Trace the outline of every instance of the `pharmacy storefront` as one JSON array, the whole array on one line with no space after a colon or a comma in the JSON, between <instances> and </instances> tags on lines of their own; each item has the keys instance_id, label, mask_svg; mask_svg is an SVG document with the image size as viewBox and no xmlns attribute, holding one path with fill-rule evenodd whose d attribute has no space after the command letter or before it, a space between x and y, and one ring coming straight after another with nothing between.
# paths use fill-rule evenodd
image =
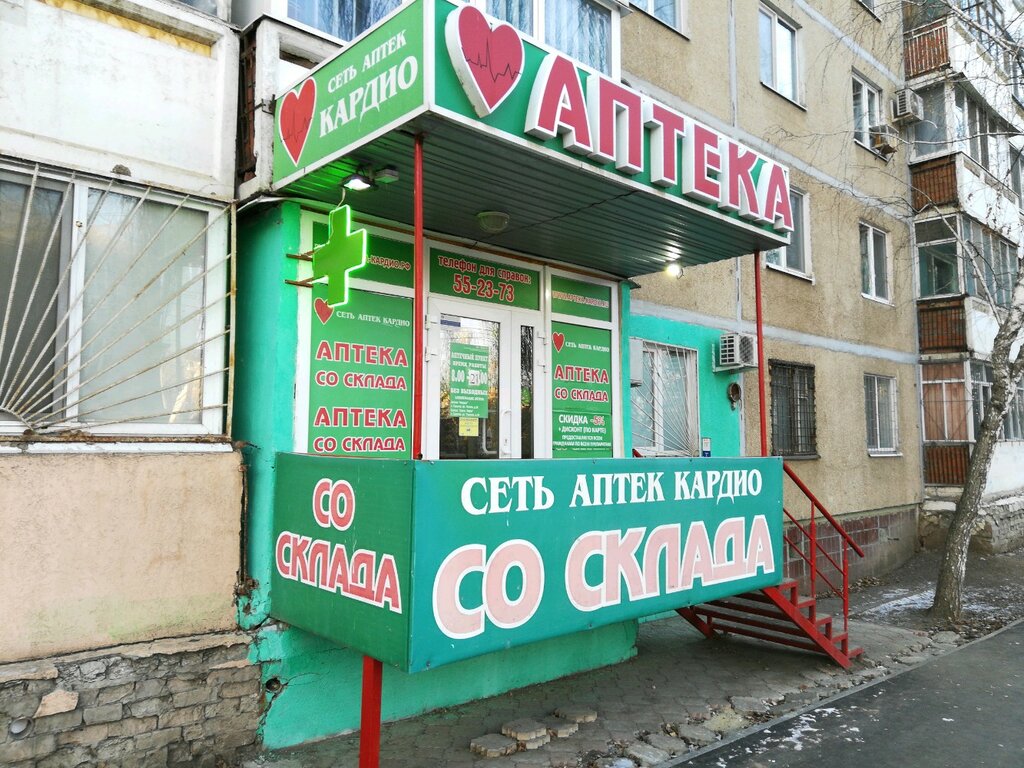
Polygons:
<instances>
[{"instance_id":1,"label":"pharmacy storefront","mask_svg":"<svg viewBox=\"0 0 1024 768\"><path fill-rule=\"evenodd\" d=\"M241 598L240 621L257 630L254 658L264 664L266 746L281 747L358 727L375 689L385 721L631 658L638 618L781 582L781 460L724 456L634 458L629 435L630 347L629 278L662 270L669 262L692 267L784 244L792 227L787 170L767 157L488 18L475 8L439 0L416 0L390 16L277 100L273 202L251 208L240 223L234 432L247 443L246 593Z\"/></svg>"}]
</instances>

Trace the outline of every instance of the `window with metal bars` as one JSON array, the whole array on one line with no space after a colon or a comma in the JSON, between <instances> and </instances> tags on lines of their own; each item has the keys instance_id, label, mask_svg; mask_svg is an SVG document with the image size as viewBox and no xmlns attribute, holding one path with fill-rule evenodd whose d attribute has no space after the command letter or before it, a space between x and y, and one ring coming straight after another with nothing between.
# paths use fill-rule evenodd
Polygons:
<instances>
[{"instance_id":1,"label":"window with metal bars","mask_svg":"<svg viewBox=\"0 0 1024 768\"><path fill-rule=\"evenodd\" d=\"M876 454L897 453L898 446L896 380L892 377L866 374L864 378L865 408L867 437L867 446L869 453Z\"/></svg>"},{"instance_id":2,"label":"window with metal bars","mask_svg":"<svg viewBox=\"0 0 1024 768\"><path fill-rule=\"evenodd\" d=\"M66 431L124 435L186 435L223 433L225 406L228 206L208 204L162 193L149 187L118 185L11 164L0 169L0 432L49 434Z\"/></svg>"},{"instance_id":3,"label":"window with metal bars","mask_svg":"<svg viewBox=\"0 0 1024 768\"><path fill-rule=\"evenodd\" d=\"M699 428L697 372L697 354L695 350L644 341L642 345L642 370L639 386L634 386L631 393L633 446L643 452L698 456Z\"/></svg>"},{"instance_id":4,"label":"window with metal bars","mask_svg":"<svg viewBox=\"0 0 1024 768\"><path fill-rule=\"evenodd\" d=\"M799 457L817 457L815 412L814 367L779 361L769 361L771 399L772 455Z\"/></svg>"}]
</instances>

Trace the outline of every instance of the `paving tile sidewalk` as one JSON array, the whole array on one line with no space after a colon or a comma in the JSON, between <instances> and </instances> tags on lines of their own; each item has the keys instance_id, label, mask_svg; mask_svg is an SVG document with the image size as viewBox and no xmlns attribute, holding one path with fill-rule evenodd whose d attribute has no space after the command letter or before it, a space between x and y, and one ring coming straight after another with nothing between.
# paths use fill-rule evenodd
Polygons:
<instances>
[{"instance_id":1,"label":"paving tile sidewalk","mask_svg":"<svg viewBox=\"0 0 1024 768\"><path fill-rule=\"evenodd\" d=\"M575 766L613 768L654 764L691 747L676 734L695 735L686 728L672 728L675 724L708 726L726 735L888 674L901 666L916 664L954 648L959 641L957 634L917 632L883 624L851 622L851 637L868 652L847 672L815 655L737 638L707 640L681 619L665 619L641 625L637 656L631 661L385 725L382 733L381 768L510 768ZM561 706L589 707L597 711L596 721L582 724L574 735L553 739L543 747L493 759L471 754L469 741L489 733L500 734L503 723L522 718L545 719ZM358 763L358 735L353 734L290 750L262 755L246 763L244 768L355 768Z\"/></svg>"}]
</instances>

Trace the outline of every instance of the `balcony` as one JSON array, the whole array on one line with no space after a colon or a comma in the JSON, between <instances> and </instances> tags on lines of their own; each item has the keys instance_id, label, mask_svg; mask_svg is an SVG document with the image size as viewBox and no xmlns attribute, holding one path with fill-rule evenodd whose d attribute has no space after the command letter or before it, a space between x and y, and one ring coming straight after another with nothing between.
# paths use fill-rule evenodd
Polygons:
<instances>
[{"instance_id":1,"label":"balcony","mask_svg":"<svg viewBox=\"0 0 1024 768\"><path fill-rule=\"evenodd\" d=\"M943 78L953 74L964 77L985 102L1007 122L1013 123L1020 119L1022 101L1021 84L1022 63L1017 54L1018 48L999 20L978 11L974 6L964 11L966 18L951 14L932 20L924 12L918 17L905 18L905 28L911 30L904 35L904 66L906 79L911 87L920 87L922 80L935 80L941 71Z\"/></svg>"},{"instance_id":2,"label":"balcony","mask_svg":"<svg viewBox=\"0 0 1024 768\"><path fill-rule=\"evenodd\" d=\"M927 207L948 204L956 204L958 200L957 183L956 153L911 166L912 205L915 211L921 211Z\"/></svg>"},{"instance_id":3,"label":"balcony","mask_svg":"<svg viewBox=\"0 0 1024 768\"><path fill-rule=\"evenodd\" d=\"M905 36L904 58L906 76L908 80L934 71L949 65L948 28L947 19L943 19L913 30Z\"/></svg>"},{"instance_id":4,"label":"balcony","mask_svg":"<svg viewBox=\"0 0 1024 768\"><path fill-rule=\"evenodd\" d=\"M963 297L918 300L918 309L919 351L923 354L959 353L968 351L966 319L966 315Z\"/></svg>"},{"instance_id":5,"label":"balcony","mask_svg":"<svg viewBox=\"0 0 1024 768\"><path fill-rule=\"evenodd\" d=\"M969 443L965 442L949 443L926 443L924 445L924 481L926 485L961 485L965 482L970 453Z\"/></svg>"}]
</instances>

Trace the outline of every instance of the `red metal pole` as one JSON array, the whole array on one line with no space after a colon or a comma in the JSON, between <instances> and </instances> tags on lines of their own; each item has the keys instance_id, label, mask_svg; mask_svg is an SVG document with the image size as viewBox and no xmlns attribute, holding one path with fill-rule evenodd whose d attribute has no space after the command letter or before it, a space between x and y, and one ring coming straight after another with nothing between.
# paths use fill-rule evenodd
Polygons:
<instances>
[{"instance_id":1,"label":"red metal pole","mask_svg":"<svg viewBox=\"0 0 1024 768\"><path fill-rule=\"evenodd\" d=\"M359 768L378 768L380 759L381 711L382 685L382 662L365 655L363 661L360 740L359 745Z\"/></svg>"},{"instance_id":2,"label":"red metal pole","mask_svg":"<svg viewBox=\"0 0 1024 768\"><path fill-rule=\"evenodd\" d=\"M765 362L764 352L762 284L761 253L758 249L754 254L755 270L755 296L756 318L756 330L758 357L759 416L760 420L760 442L761 456L768 456L768 441L766 395Z\"/></svg>"},{"instance_id":3,"label":"red metal pole","mask_svg":"<svg viewBox=\"0 0 1024 768\"><path fill-rule=\"evenodd\" d=\"M424 251L423 182L423 134L416 134L414 141L414 297L413 308L414 336L413 340L415 367L413 381L412 450L413 459L421 459L423 455L422 442L423 407L423 385L425 354L424 335L425 300L423 270Z\"/></svg>"}]
</instances>

